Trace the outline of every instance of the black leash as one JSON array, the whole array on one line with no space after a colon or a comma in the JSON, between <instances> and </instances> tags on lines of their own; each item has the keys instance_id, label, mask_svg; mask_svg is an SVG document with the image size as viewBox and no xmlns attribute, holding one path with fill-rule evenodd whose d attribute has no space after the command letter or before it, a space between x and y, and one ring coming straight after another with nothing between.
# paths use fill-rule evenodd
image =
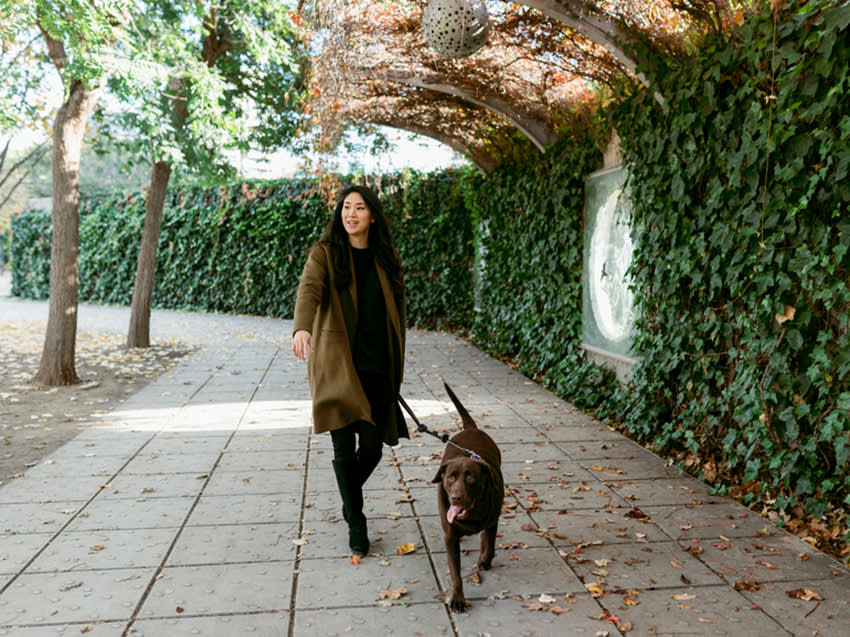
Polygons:
<instances>
[{"instance_id":1,"label":"black leash","mask_svg":"<svg viewBox=\"0 0 850 637\"><path fill-rule=\"evenodd\" d=\"M398 399L400 403L404 408L417 426L418 431L421 433L427 433L441 440L442 442L450 444L461 451L469 455L472 460L482 461L482 458L474 452L458 445L450 440L448 434L441 434L429 429L422 423L418 419L403 397L399 394Z\"/></svg>"}]
</instances>

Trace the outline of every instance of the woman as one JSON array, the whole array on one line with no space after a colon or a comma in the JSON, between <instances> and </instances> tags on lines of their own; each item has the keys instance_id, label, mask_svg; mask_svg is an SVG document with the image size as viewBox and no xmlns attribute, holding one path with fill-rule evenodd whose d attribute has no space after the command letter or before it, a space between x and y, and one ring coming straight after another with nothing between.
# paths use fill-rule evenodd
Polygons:
<instances>
[{"instance_id":1,"label":"woman","mask_svg":"<svg viewBox=\"0 0 850 637\"><path fill-rule=\"evenodd\" d=\"M313 403L314 433L330 432L334 449L333 465L343 505L343 514L349 529L349 544L353 554L364 555L370 551L361 488L380 461L383 443L396 445L400 436L409 437L397 400L402 380L406 314L401 260L393 245L387 221L377 195L367 186L346 187L338 196L334 213L319 241L310 248L298 290L295 309L292 351L300 360L308 360L308 375Z\"/></svg>"}]
</instances>

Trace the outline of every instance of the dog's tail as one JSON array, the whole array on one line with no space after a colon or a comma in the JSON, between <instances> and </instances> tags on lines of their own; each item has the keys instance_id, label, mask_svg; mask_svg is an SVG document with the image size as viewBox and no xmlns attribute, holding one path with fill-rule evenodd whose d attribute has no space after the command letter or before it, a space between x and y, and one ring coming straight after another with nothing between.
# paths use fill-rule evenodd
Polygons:
<instances>
[{"instance_id":1,"label":"dog's tail","mask_svg":"<svg viewBox=\"0 0 850 637\"><path fill-rule=\"evenodd\" d=\"M461 417L464 430L469 429L477 429L477 425L463 405L461 403L447 383L444 382L445 389Z\"/></svg>"}]
</instances>

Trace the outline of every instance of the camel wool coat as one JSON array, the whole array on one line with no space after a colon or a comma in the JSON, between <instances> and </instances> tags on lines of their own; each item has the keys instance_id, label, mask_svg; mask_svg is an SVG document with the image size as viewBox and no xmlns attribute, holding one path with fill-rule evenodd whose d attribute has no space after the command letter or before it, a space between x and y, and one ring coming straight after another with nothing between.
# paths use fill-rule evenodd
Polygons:
<instances>
[{"instance_id":1,"label":"camel wool coat","mask_svg":"<svg viewBox=\"0 0 850 637\"><path fill-rule=\"evenodd\" d=\"M369 403L359 381L353 358L354 342L357 325L357 293L355 276L347 288L339 291L335 285L330 245L319 243L310 251L303 271L296 298L293 333L303 329L311 333L314 351L308 360L308 378L312 397L313 429L316 434L339 429L359 420L374 424ZM375 266L387 309L388 363L387 374L394 397L398 396L403 377L406 311L404 295L394 296L388 276L376 261ZM398 444L399 437L410 438L397 400L391 400L390 413L386 415L387 429L383 440L390 445Z\"/></svg>"}]
</instances>

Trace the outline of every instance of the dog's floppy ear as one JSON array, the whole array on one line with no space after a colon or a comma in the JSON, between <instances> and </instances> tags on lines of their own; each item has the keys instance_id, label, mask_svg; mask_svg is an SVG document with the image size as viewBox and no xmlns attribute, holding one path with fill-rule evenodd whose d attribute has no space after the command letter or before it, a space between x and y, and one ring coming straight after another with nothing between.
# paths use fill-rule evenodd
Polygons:
<instances>
[{"instance_id":1,"label":"dog's floppy ear","mask_svg":"<svg viewBox=\"0 0 850 637\"><path fill-rule=\"evenodd\" d=\"M439 468L436 474L432 480L431 482L436 484L441 482L445 471L445 464L444 464L439 467Z\"/></svg>"}]
</instances>

